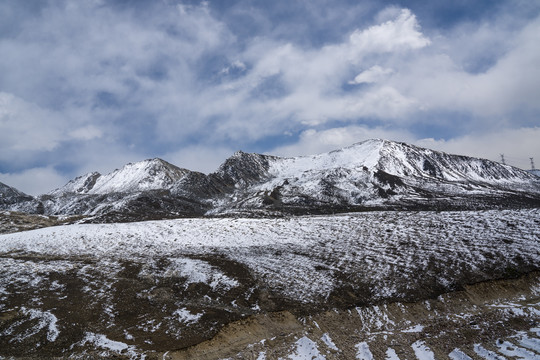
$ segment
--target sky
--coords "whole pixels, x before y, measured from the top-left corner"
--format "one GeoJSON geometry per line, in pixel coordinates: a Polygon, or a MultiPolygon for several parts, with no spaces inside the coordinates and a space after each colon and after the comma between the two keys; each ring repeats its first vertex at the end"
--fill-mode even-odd
{"type": "Polygon", "coordinates": [[[158,156],[180,167],[210,173],[237,150],[285,156],[307,155],[329,151],[371,138],[402,141],[442,151],[499,161],[503,153],[508,164],[529,170],[531,156],[540,164],[540,0],[479,1],[275,0],[185,1],[175,0],[0,0],[0,181],[32,195],[44,194],[89,171],[106,173],[130,163],[158,156]]]}

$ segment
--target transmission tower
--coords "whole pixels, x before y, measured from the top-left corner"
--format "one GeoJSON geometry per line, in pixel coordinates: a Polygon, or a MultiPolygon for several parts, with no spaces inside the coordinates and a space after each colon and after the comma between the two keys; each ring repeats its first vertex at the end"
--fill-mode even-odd
{"type": "Polygon", "coordinates": [[[531,170],[535,170],[535,167],[533,157],[530,158],[531,166],[531,170]]]}
{"type": "Polygon", "coordinates": [[[500,154],[501,160],[501,162],[504,166],[506,164],[505,161],[504,154],[500,154]]]}

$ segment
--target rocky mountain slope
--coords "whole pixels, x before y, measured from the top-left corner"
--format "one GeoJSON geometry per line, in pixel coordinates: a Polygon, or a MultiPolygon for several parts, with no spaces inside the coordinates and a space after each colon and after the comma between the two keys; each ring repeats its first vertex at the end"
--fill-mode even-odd
{"type": "Polygon", "coordinates": [[[0,182],[0,210],[5,210],[20,211],[26,213],[39,214],[43,214],[44,211],[42,203],[32,196],[26,194],[14,188],[0,182]]]}
{"type": "Polygon", "coordinates": [[[215,214],[238,209],[277,209],[281,211],[297,211],[360,210],[372,208],[431,208],[440,209],[481,208],[504,204],[540,204],[540,183],[537,178],[522,170],[487,160],[442,153],[406,144],[382,140],[368,140],[337,151],[311,156],[288,158],[264,157],[254,154],[234,154],[245,158],[241,165],[257,172],[257,180],[237,186],[232,195],[217,202],[215,214]]]}
{"type": "Polygon", "coordinates": [[[266,155],[237,152],[223,163],[217,171],[208,175],[179,168],[160,159],[153,159],[127,165],[105,176],[95,172],[74,179],[64,186],[38,198],[18,197],[19,201],[0,203],[0,208],[52,215],[68,214],[93,216],[95,221],[118,221],[152,219],[187,216],[267,215],[325,213],[382,209],[471,209],[535,207],[540,205],[540,178],[526,171],[487,160],[448,154],[397,142],[377,139],[365,141],[339,150],[317,155],[287,158],[266,155]]]}
{"type": "Polygon", "coordinates": [[[0,182],[0,207],[5,207],[19,203],[33,200],[33,197],[22,192],[14,188],[0,182]]]}

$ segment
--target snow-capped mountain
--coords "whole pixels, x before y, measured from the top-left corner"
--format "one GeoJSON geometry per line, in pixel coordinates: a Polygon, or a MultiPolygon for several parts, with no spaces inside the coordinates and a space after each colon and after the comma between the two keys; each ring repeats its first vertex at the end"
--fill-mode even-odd
{"type": "MultiPolygon", "coordinates": [[[[532,175],[520,169],[487,160],[448,154],[401,143],[377,139],[364,141],[342,149],[318,155],[288,158],[271,157],[254,154],[244,154],[242,164],[237,164],[238,169],[246,167],[253,170],[251,177],[260,181],[238,183],[232,195],[218,201],[214,213],[251,209],[270,208],[303,212],[315,210],[349,210],[378,207],[406,207],[459,208],[493,206],[504,198],[513,202],[538,202],[540,195],[540,182],[532,175]],[[256,170],[257,176],[252,175],[256,170]]],[[[220,168],[218,175],[231,170],[220,168]]]]}
{"type": "Polygon", "coordinates": [[[177,167],[161,159],[156,158],[128,164],[122,168],[105,175],[94,172],[78,177],[70,181],[64,186],[40,197],[45,213],[57,215],[64,214],[75,214],[97,216],[107,215],[109,221],[119,221],[141,219],[154,219],[199,214],[203,213],[198,204],[184,199],[178,196],[173,196],[169,190],[176,183],[193,172],[177,167]]]}
{"type": "MultiPolygon", "coordinates": [[[[443,153],[402,143],[377,139],[364,141],[342,149],[317,155],[285,158],[275,156],[237,152],[224,162],[217,171],[208,175],[179,168],[160,159],[153,159],[127,165],[106,175],[90,173],[70,181],[64,186],[38,198],[39,202],[27,207],[29,212],[38,211],[48,214],[76,214],[97,216],[108,221],[154,219],[167,217],[240,214],[244,215],[295,214],[321,213],[378,209],[468,209],[540,206],[540,178],[526,171],[488,160],[443,153]]],[[[18,206],[5,203],[2,208],[18,206]]]]}
{"type": "Polygon", "coordinates": [[[179,168],[161,159],[156,158],[134,163],[130,163],[126,165],[121,169],[116,170],[106,175],[102,175],[97,172],[93,172],[76,178],[67,183],[66,185],[49,193],[51,195],[56,196],[69,193],[84,194],[130,193],[150,190],[167,189],[190,172],[189,170],[179,168]]]}

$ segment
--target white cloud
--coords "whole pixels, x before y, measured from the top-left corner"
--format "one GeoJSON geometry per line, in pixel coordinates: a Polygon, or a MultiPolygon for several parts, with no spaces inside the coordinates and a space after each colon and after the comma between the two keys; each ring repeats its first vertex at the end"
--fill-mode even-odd
{"type": "Polygon", "coordinates": [[[199,145],[197,146],[192,146],[184,148],[181,150],[176,152],[163,155],[163,158],[175,165],[179,167],[208,174],[208,173],[215,172],[222,163],[236,151],[241,149],[234,149],[226,147],[219,147],[208,145],[199,145]]]}
{"type": "Polygon", "coordinates": [[[370,83],[374,83],[378,82],[394,72],[392,69],[387,68],[383,68],[378,65],[375,65],[359,74],[351,81],[348,83],[353,85],[355,84],[370,83]]]}
{"type": "Polygon", "coordinates": [[[50,167],[40,167],[38,168],[32,168],[16,173],[0,173],[0,182],[17,189],[27,194],[36,196],[45,193],[64,185],[69,180],[64,176],[60,175],[57,171],[50,167]]]}
{"type": "MultiPolygon", "coordinates": [[[[342,43],[327,45],[317,49],[304,49],[289,43],[283,43],[265,39],[260,40],[247,49],[243,55],[246,61],[252,64],[252,69],[239,79],[226,83],[214,93],[210,93],[212,97],[211,105],[205,109],[207,116],[229,116],[228,109],[234,114],[234,119],[221,123],[220,130],[233,134],[233,138],[247,136],[252,140],[272,133],[271,129],[282,131],[283,122],[295,121],[302,124],[314,125],[337,119],[354,121],[361,117],[392,118],[403,115],[416,107],[416,101],[392,86],[388,85],[377,87],[366,92],[343,92],[342,87],[349,79],[350,73],[359,67],[361,60],[374,54],[412,50],[427,46],[430,41],[420,33],[416,18],[409,10],[403,9],[398,13],[396,18],[379,25],[355,31],[342,43]],[[270,99],[253,97],[253,93],[270,78],[281,80],[281,95],[270,99]],[[253,119],[264,118],[266,124],[270,123],[275,126],[253,128],[260,124],[253,119]],[[237,127],[233,125],[240,120],[247,126],[237,127]]],[[[357,80],[373,82],[389,74],[391,70],[378,66],[374,66],[357,80]]]]}
{"type": "Polygon", "coordinates": [[[35,104],[27,102],[8,93],[0,92],[0,161],[19,161],[30,156],[35,152],[50,151],[56,148],[62,140],[63,134],[63,127],[66,123],[62,115],[42,108],[35,104]]]}
{"type": "Polygon", "coordinates": [[[524,169],[530,169],[530,157],[540,160],[540,127],[525,127],[527,128],[507,129],[501,129],[497,131],[489,131],[471,134],[446,140],[429,138],[416,140],[414,143],[421,146],[450,153],[484,158],[495,161],[500,161],[500,154],[504,154],[507,164],[524,169]]]}
{"type": "MultiPolygon", "coordinates": [[[[63,138],[98,139],[105,134],[111,138],[121,138],[131,133],[132,123],[147,121],[155,130],[155,141],[180,143],[183,139],[201,136],[207,141],[226,139],[253,141],[283,132],[293,124],[318,124],[337,119],[353,121],[366,116],[387,119],[415,110],[415,100],[395,87],[386,85],[361,93],[344,93],[342,88],[360,65],[360,60],[373,54],[417,49],[429,45],[429,40],[421,33],[415,16],[407,8],[394,12],[395,18],[363,30],[356,30],[342,42],[315,48],[307,48],[271,38],[259,38],[247,44],[244,51],[235,52],[235,39],[224,24],[213,17],[207,6],[178,6],[174,12],[165,7],[144,19],[134,18],[130,12],[116,11],[107,6],[98,6],[94,3],[70,3],[46,7],[41,17],[33,20],[15,40],[0,43],[0,52],[8,54],[0,64],[7,76],[2,83],[23,99],[31,99],[44,108],[60,107],[65,114],[77,114],[64,131],[63,138]],[[234,69],[242,75],[223,79],[223,84],[208,86],[199,80],[198,66],[205,61],[208,54],[216,54],[232,59],[226,67],[216,70],[216,74],[226,75],[234,69]],[[259,96],[258,89],[268,89],[268,78],[275,76],[281,87],[271,97],[259,96]],[[48,91],[52,83],[59,90],[55,94],[48,91]],[[149,120],[133,118],[134,113],[149,120]]],[[[372,67],[371,80],[375,78],[377,67],[372,67]]],[[[50,119],[47,125],[54,127],[55,121],[50,119]]],[[[384,69],[378,75],[386,74],[384,69]]]]}
{"type": "Polygon", "coordinates": [[[362,58],[367,53],[391,52],[401,50],[418,49],[426,46],[430,44],[430,40],[420,32],[418,23],[415,15],[408,9],[402,9],[399,14],[395,19],[386,21],[382,24],[373,26],[365,30],[357,30],[351,34],[350,38],[351,50],[351,56],[362,58]]]}
{"type": "Polygon", "coordinates": [[[246,66],[244,63],[238,60],[235,60],[228,66],[222,69],[220,73],[225,75],[230,73],[230,72],[235,70],[240,72],[245,71],[247,67],[246,66]]]}
{"type": "MultiPolygon", "coordinates": [[[[224,53],[232,38],[225,26],[211,16],[205,6],[179,8],[166,6],[157,6],[145,17],[136,17],[133,12],[100,5],[94,2],[71,2],[53,3],[44,7],[42,15],[25,24],[24,30],[12,39],[0,42],[0,69],[4,75],[0,83],[0,89],[37,104],[43,108],[58,108],[65,112],[83,110],[93,122],[102,123],[120,122],[121,131],[130,120],[125,114],[131,112],[147,113],[153,122],[176,131],[193,122],[193,118],[178,124],[179,115],[187,105],[188,111],[198,104],[193,101],[196,76],[196,68],[209,52],[224,53]],[[172,122],[167,114],[177,120],[172,122]]],[[[73,130],[84,125],[76,124],[73,130]]]]}
{"type": "Polygon", "coordinates": [[[334,150],[351,145],[355,143],[370,139],[378,138],[399,141],[410,142],[414,140],[414,136],[408,132],[403,130],[383,128],[382,127],[372,128],[351,125],[350,126],[321,130],[310,129],[302,132],[298,141],[294,144],[278,147],[268,152],[268,154],[284,156],[291,156],[310,155],[334,150]]]}
{"type": "Polygon", "coordinates": [[[69,135],[73,138],[79,140],[90,140],[94,139],[99,138],[103,135],[102,131],[96,127],[91,125],[89,125],[84,127],[76,129],[70,132],[69,135]]]}
{"type": "Polygon", "coordinates": [[[540,18],[536,18],[524,27],[503,32],[496,29],[490,34],[486,29],[492,29],[497,24],[482,25],[466,34],[459,29],[445,37],[439,37],[434,41],[432,51],[407,59],[397,59],[386,65],[395,68],[395,73],[386,82],[407,96],[417,99],[424,109],[436,111],[454,111],[468,114],[477,123],[484,126],[494,121],[499,122],[505,119],[511,119],[515,124],[528,125],[519,117],[528,111],[538,112],[540,105],[536,96],[540,90],[540,69],[536,64],[540,63],[540,49],[537,45],[537,35],[540,31],[540,18]],[[467,52],[471,51],[478,57],[482,55],[472,50],[476,47],[483,49],[485,42],[497,47],[498,51],[490,54],[491,60],[479,58],[478,63],[487,62],[480,72],[469,71],[471,59],[467,52]]]}

